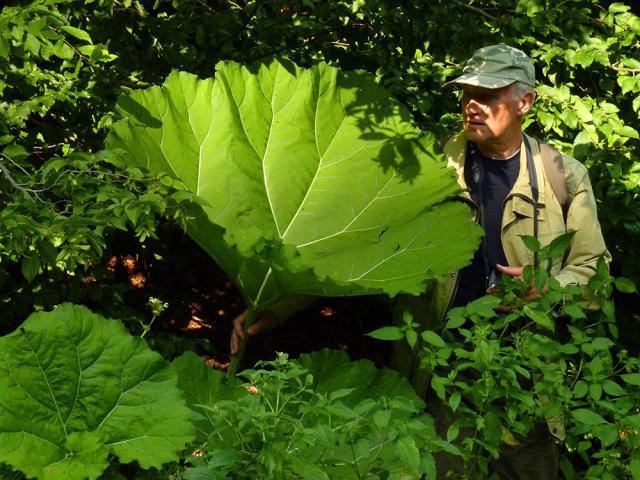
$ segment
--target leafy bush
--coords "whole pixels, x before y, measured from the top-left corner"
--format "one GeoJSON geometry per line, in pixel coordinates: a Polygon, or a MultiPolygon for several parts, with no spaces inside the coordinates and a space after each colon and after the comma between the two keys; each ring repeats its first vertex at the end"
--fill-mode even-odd
{"type": "Polygon", "coordinates": [[[176,373],[157,353],[151,351],[141,339],[131,338],[119,322],[106,319],[80,306],[65,304],[48,313],[36,313],[29,317],[16,332],[0,338],[0,459],[29,476],[44,479],[97,478],[107,466],[107,456],[112,453],[123,462],[137,461],[143,468],[158,467],[165,463],[179,458],[178,454],[187,442],[194,438],[194,429],[181,392],[176,384],[176,373]]]}
{"type": "Polygon", "coordinates": [[[539,268],[526,267],[522,279],[503,278],[498,291],[449,312],[446,324],[438,331],[419,332],[409,316],[403,327],[387,327],[371,334],[379,338],[404,338],[415,347],[423,368],[431,373],[431,388],[445,405],[449,415],[447,439],[460,447],[469,468],[475,464],[486,476],[491,460],[498,457],[502,449],[521,445],[526,435],[537,423],[546,422],[551,432],[562,444],[561,468],[565,478],[611,479],[636,478],[640,473],[640,416],[636,407],[640,401],[640,360],[617,345],[618,331],[610,298],[614,285],[623,292],[635,292],[635,286],[627,279],[610,277],[604,258],[599,260],[597,273],[590,279],[587,295],[582,287],[572,285],[562,288],[549,273],[553,257],[562,256],[570,238],[568,233],[542,249],[533,237],[524,237],[526,244],[539,252],[542,262],[539,268]],[[540,298],[525,300],[533,285],[540,291],[546,286],[549,290],[540,298]],[[595,302],[603,308],[596,312],[589,311],[595,302]]]}
{"type": "Polygon", "coordinates": [[[200,359],[192,354],[186,354],[175,361],[181,384],[192,409],[199,434],[197,449],[190,460],[194,467],[185,472],[185,479],[227,479],[230,474],[235,478],[307,478],[311,479],[384,478],[435,478],[435,465],[432,453],[443,449],[456,453],[456,449],[437,437],[431,418],[421,413],[424,403],[416,395],[405,379],[388,369],[377,369],[370,361],[349,362],[345,352],[324,350],[291,361],[282,353],[275,361],[259,363],[260,369],[247,370],[239,374],[248,382],[243,385],[237,380],[227,383],[222,373],[208,369],[200,359]]]}

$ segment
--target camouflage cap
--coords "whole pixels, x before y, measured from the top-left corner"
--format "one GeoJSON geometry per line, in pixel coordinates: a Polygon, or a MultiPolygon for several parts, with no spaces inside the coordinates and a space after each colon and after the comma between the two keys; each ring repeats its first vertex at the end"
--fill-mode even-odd
{"type": "Polygon", "coordinates": [[[533,87],[535,86],[535,70],[531,61],[525,53],[518,49],[502,44],[479,48],[465,64],[462,75],[446,83],[445,87],[452,84],[464,84],[490,88],[501,88],[518,81],[533,87]]]}

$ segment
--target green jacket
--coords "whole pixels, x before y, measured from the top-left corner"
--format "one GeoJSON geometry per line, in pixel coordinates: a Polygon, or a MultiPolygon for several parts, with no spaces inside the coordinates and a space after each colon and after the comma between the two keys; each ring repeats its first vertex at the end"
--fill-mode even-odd
{"type": "MultiPolygon", "coordinates": [[[[563,154],[563,159],[567,187],[571,200],[565,225],[562,209],[547,178],[537,141],[528,136],[531,147],[539,186],[538,238],[543,246],[567,231],[575,231],[568,254],[553,265],[552,274],[564,286],[571,284],[585,285],[595,272],[597,259],[604,253],[607,259],[611,258],[606,248],[597,217],[596,203],[586,167],[573,158],[563,154]]],[[[533,263],[533,256],[521,240],[520,235],[533,235],[533,202],[526,162],[526,152],[523,141],[520,158],[520,170],[514,186],[503,203],[503,214],[501,236],[502,243],[509,266],[524,266],[533,263]]],[[[423,295],[418,297],[404,296],[398,299],[397,311],[409,310],[423,329],[435,329],[441,325],[455,292],[459,272],[452,272],[443,280],[431,283],[423,295]]],[[[459,196],[460,200],[469,203],[477,221],[478,208],[472,200],[464,180],[464,167],[466,155],[467,140],[462,133],[450,138],[444,149],[449,166],[455,169],[458,181],[464,192],[459,196]]],[[[394,367],[409,377],[419,394],[426,394],[428,376],[418,368],[418,362],[406,342],[395,342],[393,357],[394,367]]]]}

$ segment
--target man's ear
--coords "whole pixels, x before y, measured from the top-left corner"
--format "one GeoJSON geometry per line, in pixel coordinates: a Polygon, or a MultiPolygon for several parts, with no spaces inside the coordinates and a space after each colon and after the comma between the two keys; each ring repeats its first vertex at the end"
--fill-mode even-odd
{"type": "Polygon", "coordinates": [[[518,113],[523,116],[527,114],[532,107],[534,101],[535,95],[532,91],[528,91],[521,97],[518,103],[518,113]]]}

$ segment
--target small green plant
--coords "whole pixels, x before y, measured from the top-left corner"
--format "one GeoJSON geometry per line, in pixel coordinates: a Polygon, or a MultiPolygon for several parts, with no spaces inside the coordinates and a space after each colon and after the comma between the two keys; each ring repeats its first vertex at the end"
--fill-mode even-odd
{"type": "Polygon", "coordinates": [[[292,360],[282,353],[273,361],[259,363],[258,368],[241,372],[246,384],[238,381],[225,382],[223,375],[204,366],[203,362],[193,354],[185,355],[175,362],[188,402],[194,411],[199,437],[194,454],[190,460],[194,467],[185,472],[185,478],[190,479],[255,478],[372,479],[376,478],[435,479],[435,465],[432,453],[444,449],[457,454],[457,449],[437,437],[432,419],[421,412],[425,404],[415,394],[406,380],[392,370],[378,369],[369,361],[349,362],[345,352],[325,350],[292,360]]]}
{"type": "Polygon", "coordinates": [[[142,339],[150,331],[153,324],[158,317],[168,308],[169,304],[155,297],[150,297],[147,303],[147,305],[151,311],[152,315],[151,319],[148,323],[140,322],[143,330],[140,336],[142,339]]]}

